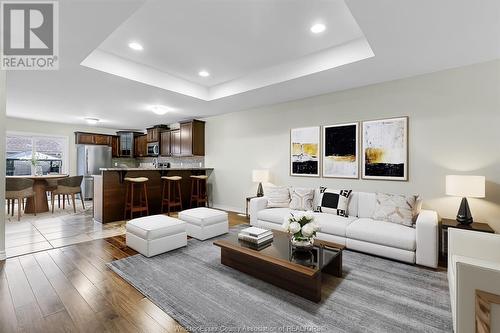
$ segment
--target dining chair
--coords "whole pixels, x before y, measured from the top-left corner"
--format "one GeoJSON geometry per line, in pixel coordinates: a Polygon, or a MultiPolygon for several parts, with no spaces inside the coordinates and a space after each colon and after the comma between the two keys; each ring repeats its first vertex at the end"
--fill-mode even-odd
{"type": "MultiPolygon", "coordinates": [[[[54,191],[57,187],[57,179],[47,179],[46,182],[47,182],[46,189],[47,194],[51,197],[52,197],[52,191],[54,191]]],[[[68,206],[70,203],[70,197],[68,194],[67,199],[65,194],[62,195],[63,199],[63,206],[64,208],[65,204],[64,200],[67,200],[68,206]]],[[[57,195],[58,204],[58,208],[61,208],[61,195],[57,195]]]]}
{"type": "Polygon", "coordinates": [[[18,221],[20,221],[21,215],[21,211],[24,205],[24,199],[32,197],[35,199],[33,200],[34,206],[34,214],[36,217],[36,195],[33,188],[34,181],[30,179],[20,178],[6,178],[6,188],[5,197],[7,201],[11,206],[10,212],[13,217],[14,215],[14,209],[15,199],[18,203],[18,221]]]}
{"type": "Polygon", "coordinates": [[[57,185],[55,189],[51,191],[51,195],[52,213],[54,213],[55,199],[55,195],[63,195],[63,210],[65,207],[65,196],[71,196],[74,210],[74,213],[76,213],[75,195],[79,194],[82,204],[84,210],[85,206],[81,190],[81,185],[83,180],[83,176],[74,176],[72,177],[63,178],[57,180],[57,185]]]}

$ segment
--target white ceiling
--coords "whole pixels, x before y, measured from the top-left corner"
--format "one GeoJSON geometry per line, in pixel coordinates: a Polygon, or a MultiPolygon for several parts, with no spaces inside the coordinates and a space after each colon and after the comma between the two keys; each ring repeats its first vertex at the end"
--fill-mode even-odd
{"type": "Polygon", "coordinates": [[[340,0],[269,1],[179,0],[174,1],[110,0],[66,0],[60,2],[60,71],[12,71],[7,73],[7,115],[17,117],[71,123],[82,123],[85,116],[103,119],[101,126],[116,128],[145,128],[149,125],[242,110],[326,93],[500,58],[500,2],[495,0],[474,1],[470,0],[382,0],[376,1],[346,0],[348,10],[340,0]],[[320,58],[313,58],[329,50],[337,54],[340,47],[357,39],[366,40],[376,56],[326,70],[313,68],[307,76],[303,71],[297,75],[297,62],[303,61],[299,67],[303,69],[320,58]],[[111,64],[120,69],[120,76],[82,66],[81,61],[96,54],[103,54],[115,60],[111,64]],[[165,104],[175,110],[166,116],[158,116],[148,111],[148,105],[165,104]],[[323,35],[311,35],[308,27],[317,21],[326,22],[327,29],[323,35]],[[144,52],[133,52],[126,46],[132,39],[144,45],[144,52]],[[169,75],[175,84],[174,89],[164,89],[164,75],[169,75]],[[185,93],[184,86],[196,89],[202,94],[194,98],[185,93]],[[199,78],[196,73],[203,68],[213,73],[208,79],[199,78]],[[275,82],[263,80],[266,76],[280,79],[275,82]],[[139,82],[146,73],[149,81],[139,82]]]}

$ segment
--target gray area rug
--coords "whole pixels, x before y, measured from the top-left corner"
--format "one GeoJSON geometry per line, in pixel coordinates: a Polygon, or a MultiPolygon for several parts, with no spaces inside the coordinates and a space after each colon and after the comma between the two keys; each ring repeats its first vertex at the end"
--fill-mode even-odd
{"type": "MultiPolygon", "coordinates": [[[[337,278],[325,274],[321,303],[315,303],[220,264],[220,249],[212,244],[213,240],[201,241],[190,239],[187,247],[151,258],[137,255],[112,262],[107,265],[188,330],[194,332],[392,332],[452,332],[452,324],[446,273],[435,271],[346,250],[343,259],[343,278],[337,278]]],[[[230,230],[237,233],[237,227],[230,230]]]]}

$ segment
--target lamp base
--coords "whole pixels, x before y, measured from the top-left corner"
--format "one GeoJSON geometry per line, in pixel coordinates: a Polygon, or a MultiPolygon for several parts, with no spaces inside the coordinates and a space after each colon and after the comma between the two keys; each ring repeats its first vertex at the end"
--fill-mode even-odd
{"type": "Polygon", "coordinates": [[[264,196],[263,187],[262,188],[262,183],[260,182],[258,186],[257,193],[257,197],[261,197],[264,196]]]}
{"type": "Polygon", "coordinates": [[[461,203],[456,219],[460,224],[468,225],[472,223],[473,223],[473,218],[471,214],[467,199],[464,197],[461,202],[461,203]]]}

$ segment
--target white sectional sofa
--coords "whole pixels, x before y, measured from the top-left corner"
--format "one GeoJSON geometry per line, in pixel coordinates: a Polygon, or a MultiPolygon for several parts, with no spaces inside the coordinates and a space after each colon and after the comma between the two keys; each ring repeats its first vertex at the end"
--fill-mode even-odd
{"type": "MultiPolygon", "coordinates": [[[[419,265],[435,268],[438,263],[438,217],[436,212],[428,210],[420,210],[414,227],[410,227],[388,222],[373,220],[372,218],[376,205],[376,193],[358,192],[353,192],[349,198],[348,213],[349,217],[344,217],[331,214],[314,212],[316,222],[320,225],[321,229],[317,234],[316,238],[341,244],[350,249],[419,265]]],[[[288,208],[267,208],[267,198],[265,197],[255,198],[250,201],[250,225],[270,229],[276,229],[280,230],[285,218],[295,211],[288,208]]]]}

